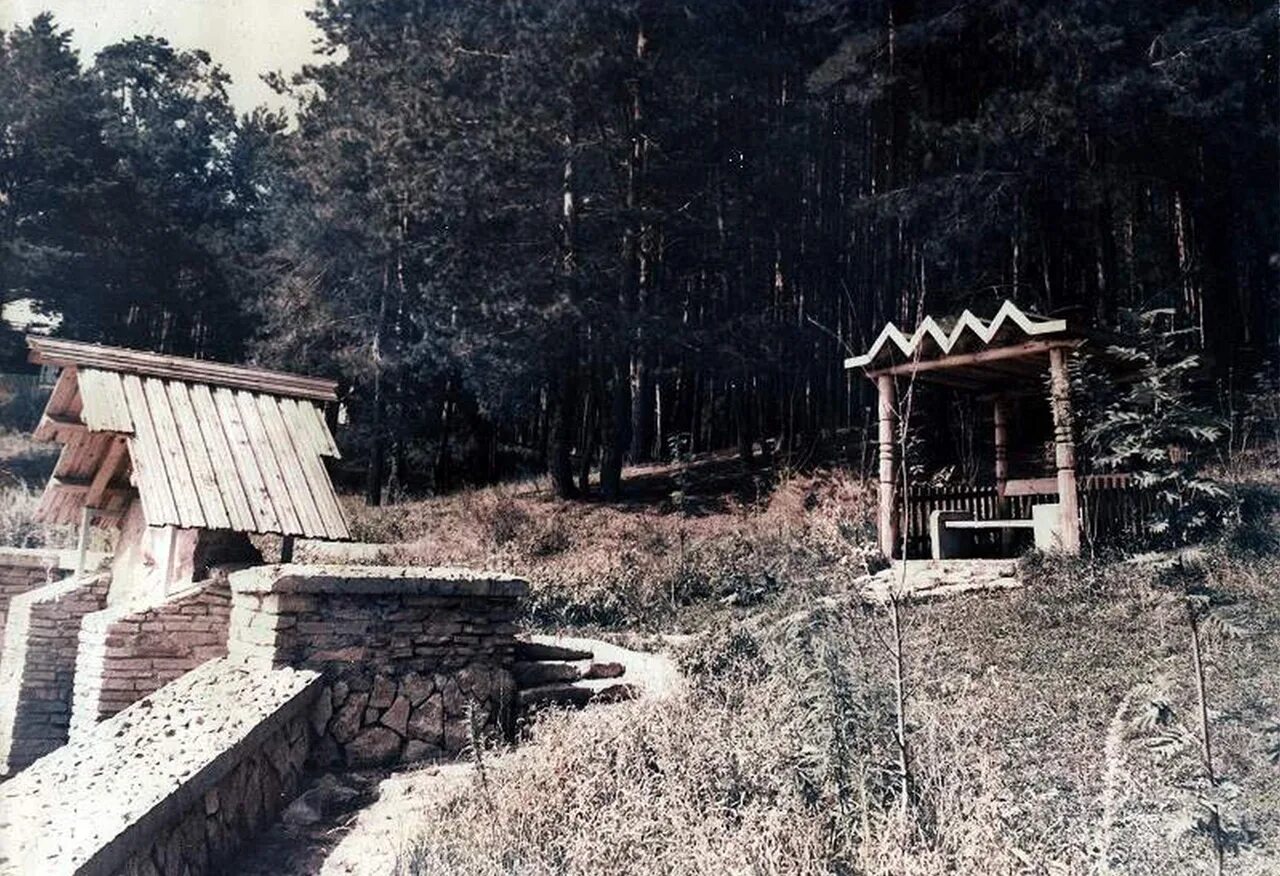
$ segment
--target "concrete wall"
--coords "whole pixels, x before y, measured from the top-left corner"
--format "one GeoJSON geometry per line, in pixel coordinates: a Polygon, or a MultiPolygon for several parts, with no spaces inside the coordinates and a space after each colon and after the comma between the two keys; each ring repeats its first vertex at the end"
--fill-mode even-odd
{"type": "Polygon", "coordinates": [[[76,663],[74,700],[70,731],[72,739],[138,700],[207,661],[225,655],[231,598],[225,570],[210,579],[197,583],[155,605],[116,605],[88,615],[82,620],[76,663]]]}
{"type": "Polygon", "coordinates": [[[287,669],[258,672],[232,666],[222,659],[211,661],[68,744],[0,786],[0,874],[55,876],[199,876],[220,872],[243,843],[265,827],[296,794],[309,749],[308,719],[320,680],[317,673],[287,669]]]}
{"type": "Polygon", "coordinates": [[[69,578],[21,594],[11,599],[0,657],[0,775],[10,775],[67,741],[72,705],[78,633],[83,616],[104,608],[110,578],[104,574],[75,579],[69,578]]]}
{"type": "Polygon", "coordinates": [[[318,737],[312,757],[317,764],[359,766],[413,761],[462,751],[473,732],[509,731],[515,692],[511,672],[519,601],[527,592],[527,584],[513,577],[457,569],[297,566],[256,567],[231,574],[233,601],[228,644],[229,657],[242,665],[263,669],[286,665],[322,671],[327,679],[312,720],[318,737]]]}

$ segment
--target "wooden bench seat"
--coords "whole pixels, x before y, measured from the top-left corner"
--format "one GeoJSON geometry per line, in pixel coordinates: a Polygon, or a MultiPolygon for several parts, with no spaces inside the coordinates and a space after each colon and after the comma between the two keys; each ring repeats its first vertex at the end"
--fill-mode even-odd
{"type": "Polygon", "coordinates": [[[1028,518],[1026,519],[979,520],[950,520],[943,523],[947,528],[980,530],[991,529],[1022,528],[1029,529],[1034,528],[1034,521],[1028,518]]]}
{"type": "Polygon", "coordinates": [[[967,557],[973,554],[973,534],[979,531],[1014,530],[1033,530],[1036,547],[1043,550],[1058,548],[1059,508],[1058,504],[1044,504],[1033,507],[1033,518],[1017,519],[996,519],[978,520],[972,511],[951,509],[934,511],[930,514],[929,527],[931,554],[935,560],[967,557]]]}

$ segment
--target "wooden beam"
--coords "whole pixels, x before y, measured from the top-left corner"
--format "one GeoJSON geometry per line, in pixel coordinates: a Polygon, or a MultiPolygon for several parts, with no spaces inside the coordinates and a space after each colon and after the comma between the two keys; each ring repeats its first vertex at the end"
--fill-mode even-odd
{"type": "Polygon", "coordinates": [[[1072,349],[1081,345],[1083,341],[1076,339],[1059,340],[1035,340],[1005,347],[1001,347],[960,354],[949,355],[934,359],[908,362],[868,372],[868,377],[877,378],[883,375],[911,375],[984,363],[1042,355],[1055,349],[1060,350],[1072,349]]]}
{"type": "Polygon", "coordinates": [[[899,529],[896,475],[897,471],[897,433],[896,388],[894,378],[890,375],[882,375],[877,379],[878,393],[878,438],[879,472],[878,539],[881,551],[885,557],[892,559],[899,541],[899,529]]]}
{"type": "MultiPolygon", "coordinates": [[[[92,487],[92,481],[88,479],[53,477],[48,484],[51,488],[71,493],[88,493],[92,487]]],[[[120,495],[129,492],[123,488],[107,488],[102,491],[102,498],[120,495]]]]}
{"type": "Polygon", "coordinates": [[[27,336],[30,362],[64,367],[81,366],[128,374],[194,382],[297,398],[306,398],[324,402],[337,401],[336,381],[263,369],[163,355],[154,353],[51,338],[27,336]]]}
{"type": "Polygon", "coordinates": [[[1070,384],[1068,372],[1068,350],[1062,347],[1056,347],[1049,350],[1051,380],[1050,385],[1050,398],[1054,423],[1055,455],[1057,470],[1057,488],[1061,517],[1061,545],[1064,552],[1071,554],[1080,553],[1080,521],[1070,391],[1070,384]]]}
{"type": "Polygon", "coordinates": [[[109,484],[119,468],[122,460],[126,457],[127,443],[125,439],[120,437],[113,439],[107,451],[90,484],[85,500],[86,506],[95,507],[101,502],[105,495],[109,484]]]}

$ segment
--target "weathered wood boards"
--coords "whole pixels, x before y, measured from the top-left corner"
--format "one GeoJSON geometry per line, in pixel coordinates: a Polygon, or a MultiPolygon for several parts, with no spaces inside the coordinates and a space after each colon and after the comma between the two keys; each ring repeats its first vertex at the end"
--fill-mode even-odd
{"type": "Polygon", "coordinates": [[[329,539],[349,539],[349,530],[321,457],[339,453],[321,412],[313,400],[332,392],[332,383],[253,369],[184,360],[170,372],[156,373],[173,358],[97,346],[33,339],[33,360],[61,363],[73,354],[84,357],[65,365],[36,436],[65,443],[56,471],[42,498],[38,516],[49,522],[76,523],[85,504],[107,511],[128,503],[135,487],[148,524],[234,530],[329,539]],[[180,379],[191,374],[204,379],[180,379]],[[282,393],[300,387],[305,391],[282,393]]]}

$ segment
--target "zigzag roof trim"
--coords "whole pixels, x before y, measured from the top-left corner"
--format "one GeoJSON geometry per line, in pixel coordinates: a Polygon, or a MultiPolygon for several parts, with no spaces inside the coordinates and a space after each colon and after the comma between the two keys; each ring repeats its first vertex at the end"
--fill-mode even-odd
{"type": "Polygon", "coordinates": [[[945,356],[969,333],[987,346],[1008,323],[1016,327],[1029,337],[1060,333],[1067,330],[1067,322],[1063,319],[1047,319],[1030,316],[1022,311],[1011,301],[1005,300],[992,320],[985,322],[966,308],[949,334],[932,317],[927,316],[909,337],[891,322],[887,324],[870,348],[862,355],[847,358],[844,364],[847,369],[867,367],[877,360],[887,343],[891,342],[907,358],[914,357],[925,339],[932,339],[945,356]]]}

